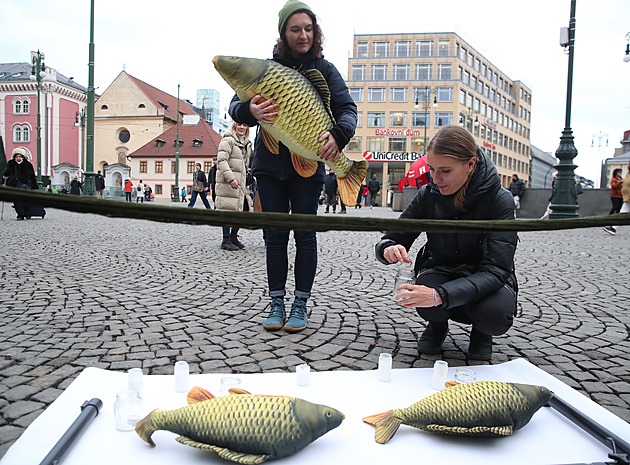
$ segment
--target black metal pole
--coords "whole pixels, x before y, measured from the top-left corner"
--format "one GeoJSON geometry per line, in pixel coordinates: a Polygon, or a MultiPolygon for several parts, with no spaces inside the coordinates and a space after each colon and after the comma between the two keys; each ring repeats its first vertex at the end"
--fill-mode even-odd
{"type": "Polygon", "coordinates": [[[98,414],[103,405],[101,399],[94,398],[89,401],[85,401],[81,407],[81,413],[39,465],[55,465],[59,464],[63,456],[72,445],[87,426],[98,414]]]}
{"type": "Polygon", "coordinates": [[[630,444],[601,425],[565,401],[555,395],[548,401],[548,405],[566,417],[610,449],[616,454],[622,453],[625,454],[630,454],[630,444]]]}

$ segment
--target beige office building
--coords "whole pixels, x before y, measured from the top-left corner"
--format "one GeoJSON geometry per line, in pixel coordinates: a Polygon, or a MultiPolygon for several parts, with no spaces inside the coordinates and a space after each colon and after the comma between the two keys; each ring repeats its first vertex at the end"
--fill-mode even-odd
{"type": "Polygon", "coordinates": [[[359,117],[356,133],[345,151],[350,158],[359,159],[363,156],[370,161],[368,179],[375,173],[384,186],[394,189],[407,172],[412,162],[424,154],[426,146],[440,126],[452,124],[464,126],[472,133],[478,145],[484,149],[496,165],[504,187],[508,187],[514,172],[529,185],[530,150],[531,90],[521,82],[512,80],[470,45],[455,33],[416,33],[412,34],[360,34],[354,36],[353,55],[349,60],[347,84],[358,108],[359,117]]]}

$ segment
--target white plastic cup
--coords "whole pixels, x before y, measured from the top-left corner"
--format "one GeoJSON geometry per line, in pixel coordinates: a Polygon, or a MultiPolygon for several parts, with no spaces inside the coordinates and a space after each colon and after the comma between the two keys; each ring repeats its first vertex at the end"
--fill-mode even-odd
{"type": "Polygon", "coordinates": [[[177,361],[174,366],[175,391],[179,393],[186,392],[189,386],[189,366],[187,362],[183,361],[177,361]]]}
{"type": "Polygon", "coordinates": [[[378,380],[384,382],[389,382],[391,379],[392,362],[392,358],[391,354],[387,353],[382,353],[379,355],[378,370],[378,380]]]}
{"type": "Polygon", "coordinates": [[[131,391],[137,392],[140,397],[144,396],[143,395],[143,373],[141,368],[133,368],[128,370],[127,380],[128,382],[128,390],[131,391]]]}
{"type": "Polygon", "coordinates": [[[306,364],[303,364],[296,366],[296,381],[298,386],[308,386],[310,382],[310,367],[306,364]]]}
{"type": "Polygon", "coordinates": [[[444,388],[447,376],[448,367],[448,363],[446,361],[438,360],[434,363],[432,378],[432,388],[436,390],[440,390],[444,388]]]}

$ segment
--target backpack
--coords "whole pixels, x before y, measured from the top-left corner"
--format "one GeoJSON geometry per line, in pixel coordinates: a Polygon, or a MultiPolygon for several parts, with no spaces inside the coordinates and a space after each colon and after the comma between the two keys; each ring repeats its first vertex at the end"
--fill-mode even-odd
{"type": "Polygon", "coordinates": [[[137,189],[138,192],[142,191],[141,190],[141,186],[138,186],[137,189]]]}

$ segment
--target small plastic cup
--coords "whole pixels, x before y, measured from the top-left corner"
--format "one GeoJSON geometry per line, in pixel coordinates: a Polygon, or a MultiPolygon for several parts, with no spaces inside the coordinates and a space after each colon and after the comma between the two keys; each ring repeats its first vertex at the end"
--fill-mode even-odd
{"type": "Polygon", "coordinates": [[[229,395],[229,389],[238,387],[241,382],[240,377],[233,375],[228,376],[221,377],[221,386],[219,396],[229,395]]]}
{"type": "Polygon", "coordinates": [[[461,384],[470,383],[476,381],[476,375],[474,371],[470,369],[464,368],[459,368],[455,370],[454,381],[461,384]]]}

